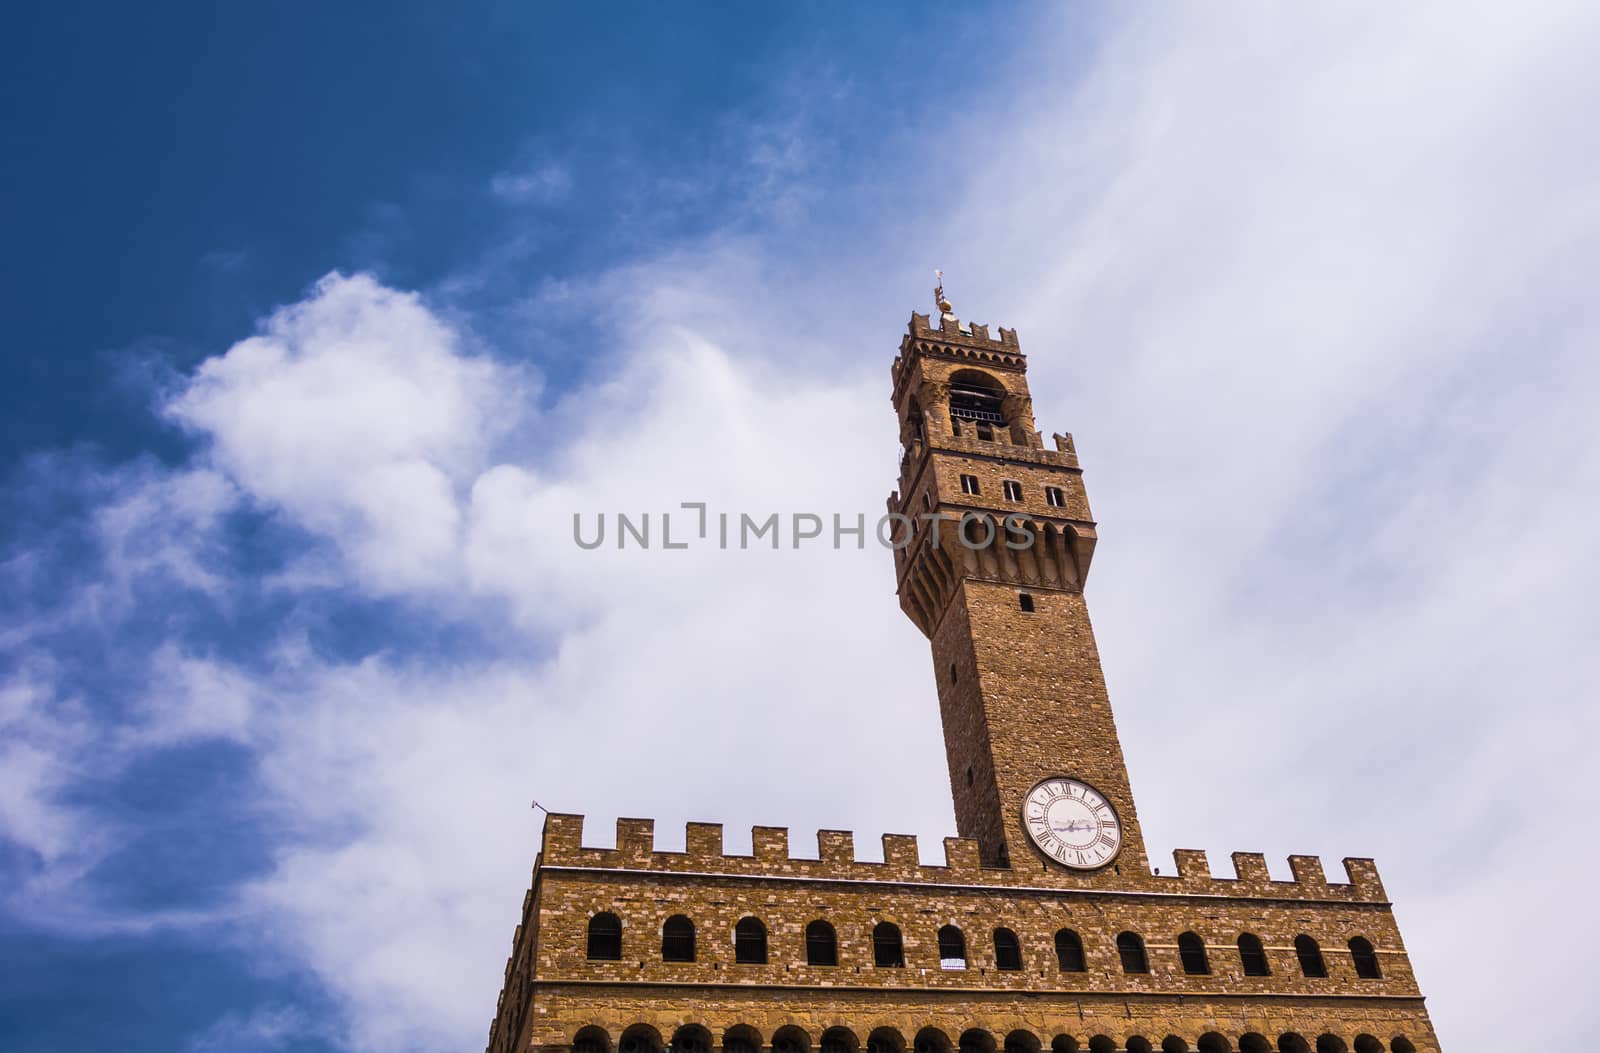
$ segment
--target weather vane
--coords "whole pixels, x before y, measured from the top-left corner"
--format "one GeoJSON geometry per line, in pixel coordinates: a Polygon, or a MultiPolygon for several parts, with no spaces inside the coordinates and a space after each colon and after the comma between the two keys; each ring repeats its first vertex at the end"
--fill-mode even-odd
{"type": "Polygon", "coordinates": [[[953,307],[945,295],[942,283],[942,270],[935,269],[936,280],[935,297],[936,305],[942,314],[947,315],[953,313],[953,307]]]}

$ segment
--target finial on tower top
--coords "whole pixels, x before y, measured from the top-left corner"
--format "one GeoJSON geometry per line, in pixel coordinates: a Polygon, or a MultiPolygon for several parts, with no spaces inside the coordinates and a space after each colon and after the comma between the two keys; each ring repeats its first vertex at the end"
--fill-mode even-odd
{"type": "Polygon", "coordinates": [[[942,284],[942,270],[935,269],[936,280],[935,297],[936,305],[943,316],[953,316],[953,307],[944,292],[942,284]]]}

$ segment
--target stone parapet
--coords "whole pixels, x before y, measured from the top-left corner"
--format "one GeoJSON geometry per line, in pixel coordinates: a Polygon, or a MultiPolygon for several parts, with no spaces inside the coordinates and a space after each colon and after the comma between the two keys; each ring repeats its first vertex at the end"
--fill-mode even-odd
{"type": "Polygon", "coordinates": [[[857,859],[851,831],[818,830],[816,857],[792,856],[787,828],[754,827],[750,855],[724,852],[721,824],[689,823],[683,852],[656,850],[653,819],[619,818],[614,849],[583,845],[583,816],[557,813],[546,817],[542,866],[778,879],[974,886],[996,889],[1039,889],[1140,894],[1166,893],[1241,898],[1385,904],[1388,898],[1374,862],[1365,858],[1344,858],[1345,881],[1329,881],[1318,856],[1289,856],[1290,880],[1271,878],[1263,854],[1238,852],[1231,854],[1233,877],[1212,877],[1205,851],[1184,849],[1175,851],[1175,873],[1166,875],[1126,872],[1106,868],[1086,874],[1049,866],[994,867],[981,865],[975,840],[945,838],[942,865],[922,863],[917,837],[890,833],[882,836],[882,862],[857,859]]]}

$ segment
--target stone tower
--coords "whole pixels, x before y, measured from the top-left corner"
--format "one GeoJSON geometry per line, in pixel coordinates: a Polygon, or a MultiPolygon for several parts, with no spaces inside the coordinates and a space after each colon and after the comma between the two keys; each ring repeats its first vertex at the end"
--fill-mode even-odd
{"type": "Polygon", "coordinates": [[[725,852],[719,824],[688,823],[683,851],[657,850],[652,819],[618,819],[614,847],[585,845],[582,815],[549,814],[508,957],[486,1053],[1167,1053],[1438,1053],[1439,1046],[1377,867],[1369,858],[1345,858],[1343,881],[1328,878],[1317,856],[1289,856],[1290,881],[1272,879],[1261,854],[1233,852],[1231,876],[1213,876],[1204,851],[1176,850],[1173,873],[1151,872],[1082,594],[1096,536],[1071,438],[1058,434],[1047,450],[1035,429],[1023,358],[1015,331],[961,324],[941,295],[937,325],[914,313],[894,361],[892,393],[902,445],[899,486],[889,499],[901,607],[930,640],[960,837],[945,838],[941,862],[925,860],[913,836],[883,834],[880,860],[859,860],[850,831],[818,830],[814,853],[791,854],[788,829],[755,826],[749,853],[725,852]]]}
{"type": "MultiPolygon", "coordinates": [[[[1065,773],[1100,791],[1117,817],[1121,845],[1108,873],[1146,868],[1145,851],[1083,594],[1097,537],[1070,435],[1058,435],[1046,450],[1035,427],[1023,353],[1014,330],[1002,328],[994,339],[981,324],[965,328],[947,310],[934,328],[925,315],[915,315],[893,364],[893,396],[903,448],[898,489],[889,508],[917,525],[910,542],[895,550],[901,607],[931,642],[959,834],[977,840],[984,862],[1004,866],[1021,843],[1042,862],[1047,852],[1025,830],[1023,800],[1041,780],[1065,773]]],[[[1108,831],[1094,853],[1064,841],[1048,840],[1055,863],[1088,864],[1103,855],[1113,835],[1108,831]]]]}

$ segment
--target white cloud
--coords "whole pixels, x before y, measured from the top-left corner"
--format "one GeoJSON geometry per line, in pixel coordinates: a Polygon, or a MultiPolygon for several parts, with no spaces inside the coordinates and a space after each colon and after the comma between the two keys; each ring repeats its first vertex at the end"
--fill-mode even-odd
{"type": "Polygon", "coordinates": [[[460,489],[483,467],[492,443],[518,422],[527,394],[517,373],[485,357],[464,353],[459,335],[428,311],[417,296],[386,289],[366,276],[329,275],[304,302],[273,313],[259,333],[209,361],[167,408],[173,418],[210,439],[214,463],[251,496],[334,543],[351,563],[360,582],[381,593],[453,582],[461,524],[460,489]]]}
{"type": "Polygon", "coordinates": [[[248,743],[255,716],[261,705],[256,684],[247,676],[210,660],[181,652],[173,643],[161,646],[150,658],[150,684],[136,703],[122,748],[136,750],[208,739],[248,743]]]}
{"type": "Polygon", "coordinates": [[[99,732],[78,699],[55,695],[49,662],[36,662],[0,684],[0,837],[27,854],[27,861],[3,893],[7,908],[27,917],[39,905],[69,894],[77,881],[115,838],[116,833],[85,810],[62,799],[88,776],[99,732]]]}

